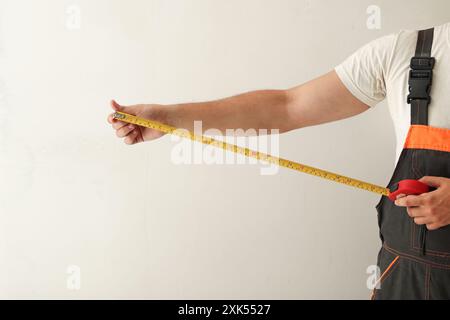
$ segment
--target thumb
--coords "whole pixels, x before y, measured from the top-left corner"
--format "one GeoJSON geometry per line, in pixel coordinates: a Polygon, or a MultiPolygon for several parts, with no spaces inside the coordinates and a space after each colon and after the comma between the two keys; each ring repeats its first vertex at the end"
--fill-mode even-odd
{"type": "Polygon", "coordinates": [[[120,105],[114,100],[112,100],[110,104],[113,110],[116,111],[122,111],[124,107],[120,105]]]}
{"type": "Polygon", "coordinates": [[[418,180],[419,181],[428,185],[432,187],[437,187],[441,186],[442,182],[443,182],[443,178],[439,177],[427,176],[425,176],[418,180]]]}
{"type": "Polygon", "coordinates": [[[111,101],[111,106],[114,111],[118,112],[129,113],[127,114],[137,115],[142,109],[142,105],[140,105],[124,106],[119,104],[114,100],[111,101]]]}

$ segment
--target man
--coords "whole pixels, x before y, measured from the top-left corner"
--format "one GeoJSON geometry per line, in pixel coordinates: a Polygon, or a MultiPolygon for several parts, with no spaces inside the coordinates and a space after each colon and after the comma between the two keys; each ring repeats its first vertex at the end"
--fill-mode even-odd
{"type": "MultiPolygon", "coordinates": [[[[192,130],[194,121],[201,120],[204,130],[216,128],[222,131],[234,128],[251,129],[279,129],[281,133],[297,129],[352,117],[387,99],[396,131],[397,145],[397,166],[388,187],[392,189],[397,182],[406,179],[417,179],[433,188],[430,192],[415,196],[400,195],[395,204],[384,196],[377,205],[381,238],[383,246],[379,253],[378,262],[382,273],[372,297],[376,299],[450,299],[450,23],[421,32],[405,31],[378,39],[363,47],[328,74],[292,89],[256,91],[217,101],[166,106],[156,105],[139,105],[124,107],[112,101],[113,110],[129,113],[145,118],[150,118],[177,127],[192,130]]],[[[130,145],[160,137],[160,132],[116,121],[111,114],[108,118],[118,136],[130,145]]]]}

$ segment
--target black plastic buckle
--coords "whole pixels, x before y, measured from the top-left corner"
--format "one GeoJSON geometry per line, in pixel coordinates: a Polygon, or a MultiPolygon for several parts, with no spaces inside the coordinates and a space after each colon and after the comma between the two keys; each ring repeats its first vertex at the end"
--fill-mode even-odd
{"type": "Polygon", "coordinates": [[[431,70],[434,68],[435,62],[436,61],[434,57],[414,57],[411,59],[411,63],[410,65],[411,69],[416,70],[431,70]]]}
{"type": "Polygon", "coordinates": [[[407,103],[411,104],[412,100],[424,100],[429,103],[431,100],[430,94],[432,82],[433,73],[432,69],[434,68],[435,62],[435,58],[422,58],[414,57],[411,61],[411,68],[409,76],[409,91],[410,93],[407,98],[407,103]]]}

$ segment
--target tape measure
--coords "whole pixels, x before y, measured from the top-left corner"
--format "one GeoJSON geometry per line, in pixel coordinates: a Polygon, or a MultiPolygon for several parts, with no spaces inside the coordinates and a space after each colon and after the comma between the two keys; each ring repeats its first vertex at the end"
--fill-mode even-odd
{"type": "Polygon", "coordinates": [[[231,144],[201,135],[197,135],[187,130],[174,127],[152,120],[142,118],[122,112],[116,112],[113,117],[120,121],[156,130],[168,134],[170,134],[208,145],[239,154],[265,162],[319,177],[325,179],[385,196],[387,196],[394,201],[398,195],[402,194],[407,195],[417,195],[430,191],[428,186],[416,180],[404,180],[394,185],[392,192],[387,188],[352,178],[299,163],[246,148],[231,144]]]}

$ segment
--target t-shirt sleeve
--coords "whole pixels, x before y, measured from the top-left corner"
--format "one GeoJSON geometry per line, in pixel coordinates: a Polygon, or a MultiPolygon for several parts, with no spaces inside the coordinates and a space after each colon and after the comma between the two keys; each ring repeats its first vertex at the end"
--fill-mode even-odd
{"type": "Polygon", "coordinates": [[[334,69],[342,82],[353,95],[368,106],[372,107],[385,99],[386,95],[386,82],[387,74],[395,42],[395,35],[391,35],[380,38],[369,43],[358,50],[334,69]]]}

